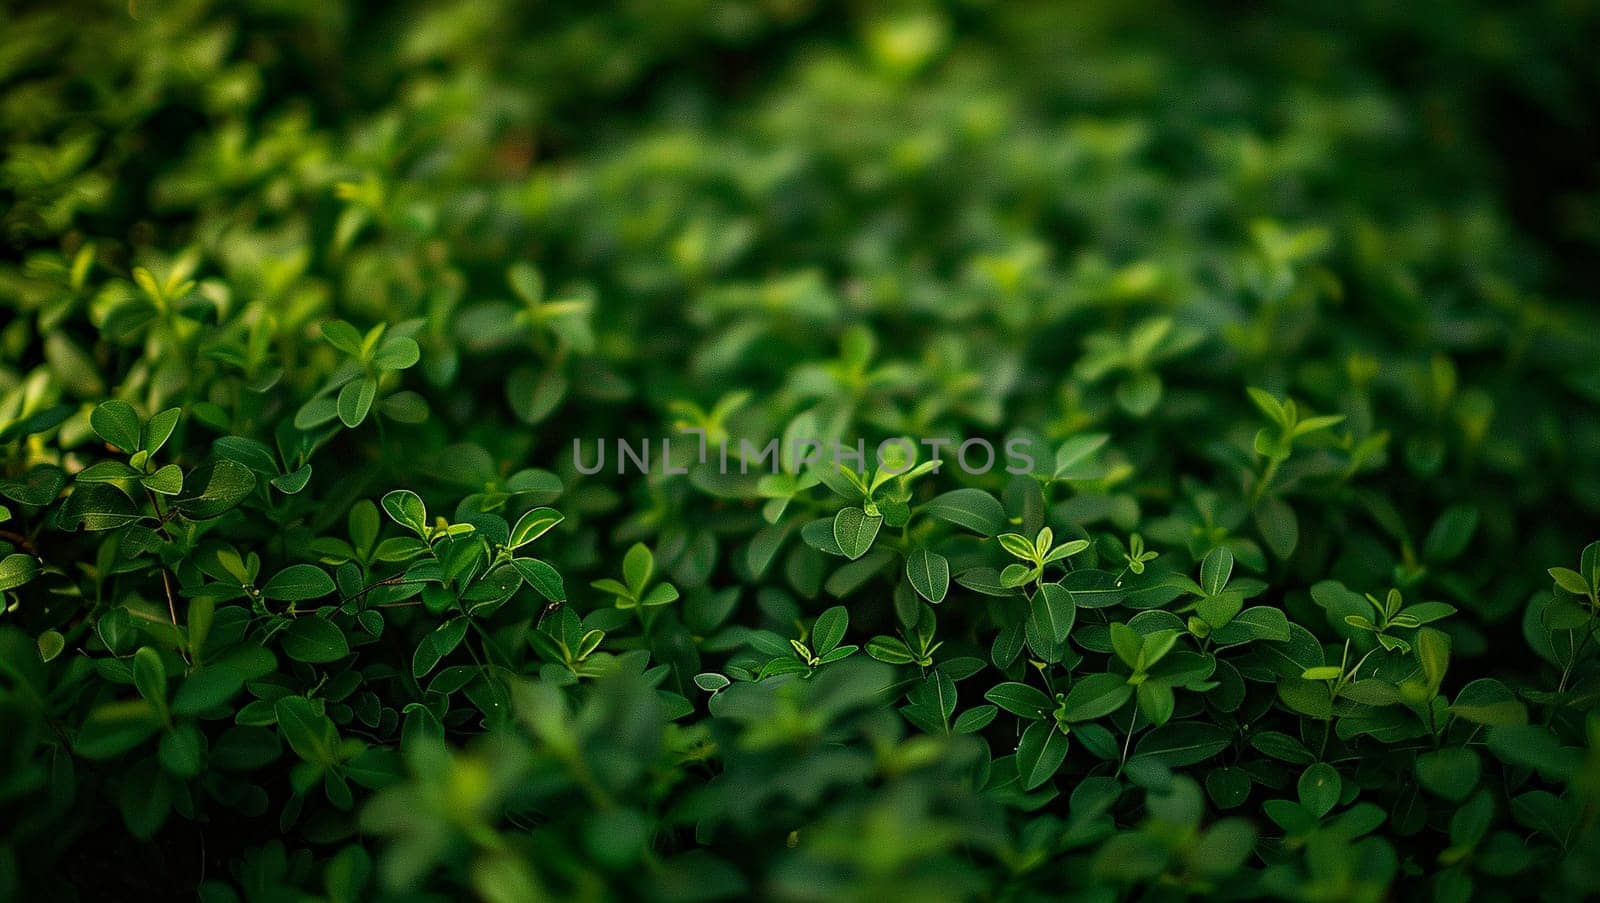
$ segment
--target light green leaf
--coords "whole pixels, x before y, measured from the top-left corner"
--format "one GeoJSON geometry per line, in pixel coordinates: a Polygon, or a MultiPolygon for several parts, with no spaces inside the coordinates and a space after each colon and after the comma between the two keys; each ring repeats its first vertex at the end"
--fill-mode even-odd
{"type": "Polygon", "coordinates": [[[629,590],[636,596],[640,595],[654,573],[654,559],[651,550],[642,543],[634,543],[625,555],[622,569],[625,583],[629,590]]]}
{"type": "Polygon", "coordinates": [[[950,577],[948,561],[943,555],[923,548],[916,548],[911,551],[906,560],[906,572],[909,581],[918,594],[932,603],[937,604],[943,601],[948,592],[950,577]]]}
{"type": "Polygon", "coordinates": [[[65,638],[57,631],[52,629],[42,632],[37,639],[36,644],[42,661],[47,663],[59,656],[65,647],[65,638]]]}
{"type": "Polygon", "coordinates": [[[141,478],[140,482],[146,488],[156,493],[167,496],[178,495],[183,489],[183,475],[181,469],[175,464],[169,464],[160,468],[155,472],[141,478]]]}
{"type": "Polygon", "coordinates": [[[39,572],[38,560],[31,555],[20,553],[13,553],[0,560],[0,592],[17,588],[31,581],[39,572]]]}
{"type": "Polygon", "coordinates": [[[344,385],[338,394],[336,406],[339,419],[349,428],[354,428],[360,425],[366,418],[376,397],[377,381],[371,377],[362,377],[344,385]]]}
{"type": "Polygon", "coordinates": [[[107,443],[125,454],[129,454],[140,449],[141,424],[139,416],[133,407],[125,401],[114,399],[100,403],[90,414],[90,423],[96,434],[107,443]]]}
{"type": "Polygon", "coordinates": [[[863,556],[870,548],[878,533],[883,520],[881,516],[867,515],[862,508],[848,507],[839,511],[834,518],[832,531],[834,539],[845,556],[853,561],[863,556]]]}
{"type": "Polygon", "coordinates": [[[537,507],[523,514],[511,531],[508,547],[515,550],[533,542],[564,520],[564,515],[554,509],[546,507],[537,507]]]}
{"type": "Polygon", "coordinates": [[[381,506],[395,522],[420,536],[425,537],[428,531],[428,525],[425,505],[417,495],[409,490],[400,489],[389,492],[381,499],[381,506]]]}
{"type": "Polygon", "coordinates": [[[1586,597],[1590,591],[1590,587],[1583,576],[1574,570],[1563,567],[1554,567],[1547,570],[1558,586],[1570,593],[1586,597]]]}

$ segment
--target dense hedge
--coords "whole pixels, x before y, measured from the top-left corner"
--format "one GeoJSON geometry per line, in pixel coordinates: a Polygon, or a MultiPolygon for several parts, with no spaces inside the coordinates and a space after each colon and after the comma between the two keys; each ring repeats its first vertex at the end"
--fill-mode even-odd
{"type": "Polygon", "coordinates": [[[0,898],[407,899],[1032,899],[1208,896],[1308,900],[1584,898],[1600,881],[1600,348],[1595,4],[1273,4],[1271,11],[1158,3],[897,5],[695,0],[631,4],[414,3],[378,10],[303,0],[147,0],[0,9],[0,898]],[[860,461],[812,455],[806,439],[866,445],[860,461]],[[650,446],[647,473],[618,452],[650,446]]]}

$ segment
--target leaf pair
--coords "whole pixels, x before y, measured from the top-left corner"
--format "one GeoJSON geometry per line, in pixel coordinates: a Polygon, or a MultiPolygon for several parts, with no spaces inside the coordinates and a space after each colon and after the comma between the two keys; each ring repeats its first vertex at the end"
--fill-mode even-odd
{"type": "Polygon", "coordinates": [[[592,582],[591,586],[612,596],[615,607],[621,609],[646,608],[669,604],[679,598],[679,591],[670,583],[651,583],[655,566],[653,552],[642,543],[635,543],[624,556],[622,571],[623,581],[605,578],[592,582]]]}

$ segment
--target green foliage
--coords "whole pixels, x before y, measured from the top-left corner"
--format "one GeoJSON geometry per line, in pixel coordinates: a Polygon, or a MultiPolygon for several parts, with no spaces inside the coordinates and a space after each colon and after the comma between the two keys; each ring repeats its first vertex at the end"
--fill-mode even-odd
{"type": "Polygon", "coordinates": [[[1595,306],[1593,7],[1585,4],[1220,8],[1142,4],[679,3],[592,8],[476,1],[365,5],[187,1],[0,9],[0,899],[588,899],[969,900],[1234,898],[1336,901],[1594,898],[1600,882],[1600,307],[1595,306]]]}

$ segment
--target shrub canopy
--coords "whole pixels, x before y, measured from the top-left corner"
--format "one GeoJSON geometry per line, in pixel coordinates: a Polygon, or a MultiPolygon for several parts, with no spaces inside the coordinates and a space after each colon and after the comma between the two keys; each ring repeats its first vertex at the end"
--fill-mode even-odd
{"type": "Polygon", "coordinates": [[[1596,11],[1592,3],[1274,5],[1269,12],[1153,3],[888,5],[724,0],[595,6],[463,0],[372,8],[299,0],[173,0],[0,10],[0,898],[64,899],[198,894],[207,901],[406,899],[939,900],[1205,897],[1304,900],[1583,898],[1600,889],[1600,351],[1596,11]]]}

